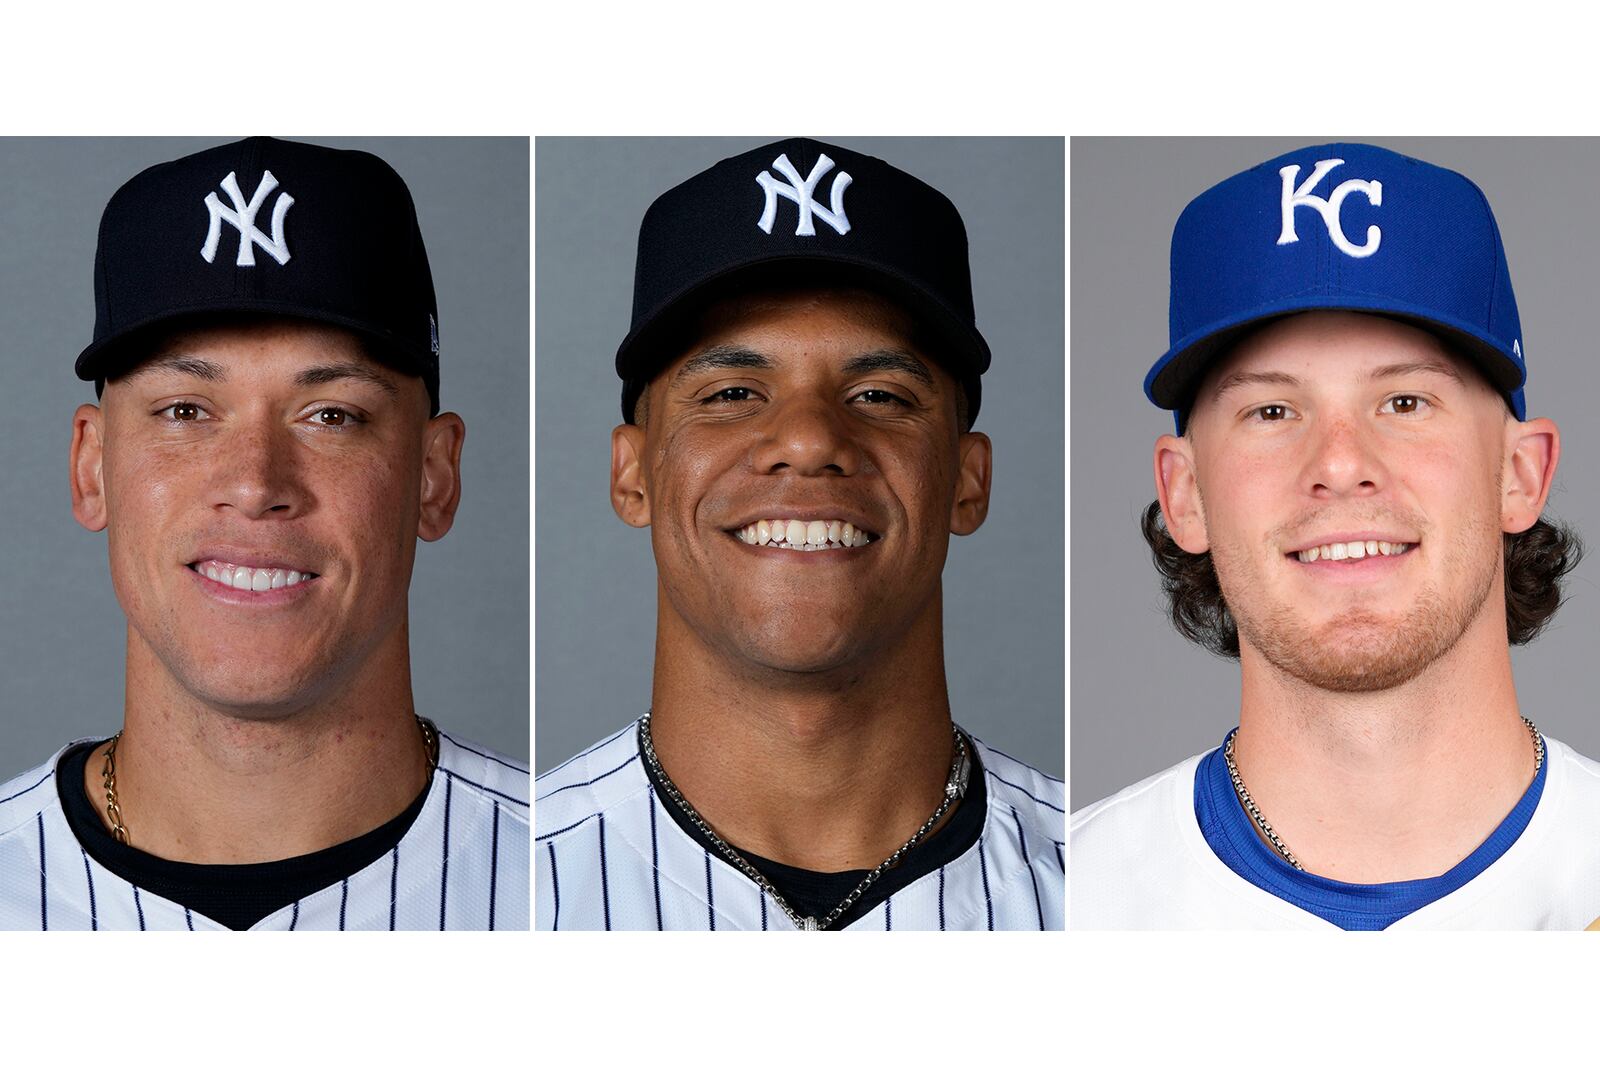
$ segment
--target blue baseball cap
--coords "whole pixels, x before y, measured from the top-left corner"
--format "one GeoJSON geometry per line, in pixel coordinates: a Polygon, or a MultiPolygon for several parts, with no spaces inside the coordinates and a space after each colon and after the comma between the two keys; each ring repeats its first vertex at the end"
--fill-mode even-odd
{"type": "Polygon", "coordinates": [[[1309,310],[1347,310],[1378,313],[1430,331],[1473,360],[1520,420],[1526,417],[1523,390],[1526,376],[1519,317],[1499,229],[1482,190],[1461,174],[1375,146],[1339,143],[1308,147],[1285,154],[1225,180],[1194,199],[1178,218],[1171,244],[1170,348],[1147,373],[1143,389],[1155,405],[1174,411],[1178,429],[1211,362],[1250,329],[1276,317],[1309,310]]]}

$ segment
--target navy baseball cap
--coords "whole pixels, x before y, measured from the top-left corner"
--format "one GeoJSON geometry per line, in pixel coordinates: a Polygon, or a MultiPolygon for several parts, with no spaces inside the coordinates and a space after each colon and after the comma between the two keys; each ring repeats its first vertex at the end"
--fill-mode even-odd
{"type": "Polygon", "coordinates": [[[1175,411],[1178,430],[1210,362],[1250,329],[1276,317],[1307,310],[1350,310],[1383,314],[1432,332],[1472,359],[1519,419],[1525,418],[1525,365],[1518,312],[1499,230],[1484,193],[1461,174],[1372,145],[1337,143],[1295,150],[1227,179],[1194,199],[1179,216],[1171,244],[1170,347],[1145,377],[1144,392],[1158,406],[1175,411]]]}
{"type": "Polygon", "coordinates": [[[990,349],[975,323],[966,231],[959,212],[947,197],[918,179],[877,158],[811,139],[788,139],[727,158],[658,197],[649,208],[640,227],[631,328],[616,355],[616,371],[623,381],[622,409],[625,422],[633,423],[635,403],[651,379],[680,353],[671,346],[674,333],[719,295],[743,284],[819,281],[860,285],[883,293],[911,313],[919,326],[935,338],[939,350],[928,353],[956,377],[966,391],[969,422],[976,417],[981,397],[979,377],[990,365],[990,349]]]}
{"type": "Polygon", "coordinates": [[[114,193],[101,217],[95,268],[96,319],[92,343],[76,358],[76,374],[97,383],[131,368],[140,352],[128,342],[186,319],[223,313],[282,315],[345,327],[370,342],[371,355],[395,369],[424,378],[434,414],[438,413],[438,319],[432,277],[410,192],[390,165],[372,154],[257,136],[144,169],[114,193]]]}

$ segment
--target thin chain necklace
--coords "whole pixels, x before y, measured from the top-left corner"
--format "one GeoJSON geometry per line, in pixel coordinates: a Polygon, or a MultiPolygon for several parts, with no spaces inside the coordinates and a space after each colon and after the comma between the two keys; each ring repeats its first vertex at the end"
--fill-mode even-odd
{"type": "Polygon", "coordinates": [[[966,792],[971,769],[966,740],[960,729],[952,725],[955,752],[940,805],[908,840],[875,868],[830,911],[822,919],[799,915],[760,871],[717,834],[674,785],[657,758],[653,745],[649,714],[645,714],[638,727],[641,747],[653,774],[678,807],[723,856],[760,887],[799,929],[805,931],[826,930],[874,884],[882,874],[894,866],[914,847],[966,792]]]}
{"type": "MultiPolygon", "coordinates": [[[[115,753],[123,732],[119,730],[113,737],[105,753],[102,772],[106,801],[106,814],[114,839],[123,844],[130,844],[130,838],[117,798],[115,772],[115,753]]],[[[416,719],[427,754],[429,779],[438,765],[439,749],[439,739],[437,731],[431,721],[418,715],[416,719]]]]}
{"type": "MultiPolygon", "coordinates": [[[[1305,869],[1263,815],[1246,787],[1238,770],[1234,755],[1234,744],[1237,731],[1236,727],[1228,736],[1223,752],[1226,768],[1239,800],[1261,833],[1285,861],[1298,871],[1305,869]]],[[[1541,771],[1545,756],[1545,747],[1542,737],[1534,723],[1524,715],[1522,721],[1532,738],[1536,757],[1535,776],[1541,771]]]]}

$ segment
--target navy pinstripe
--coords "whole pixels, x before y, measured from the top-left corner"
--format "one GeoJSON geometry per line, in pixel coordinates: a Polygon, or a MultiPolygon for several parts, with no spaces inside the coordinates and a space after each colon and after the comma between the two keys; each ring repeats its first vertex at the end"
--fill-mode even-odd
{"type": "Polygon", "coordinates": [[[653,787],[647,794],[647,803],[649,807],[649,819],[651,835],[652,859],[652,874],[657,927],[659,931],[664,929],[661,899],[659,860],[659,846],[657,833],[655,808],[657,804],[653,787]]]}
{"type": "Polygon", "coordinates": [[[191,931],[195,930],[194,929],[192,918],[192,913],[188,907],[185,907],[185,917],[187,928],[191,931]]]}
{"type": "Polygon", "coordinates": [[[559,930],[559,882],[557,874],[556,854],[552,843],[547,846],[549,856],[553,902],[552,930],[559,930]]]}
{"type": "Polygon", "coordinates": [[[458,748],[525,775],[530,773],[528,769],[517,766],[490,753],[465,744],[441,731],[440,735],[458,748]]]}
{"type": "Polygon", "coordinates": [[[92,872],[86,851],[80,848],[80,852],[83,856],[89,898],[91,919],[91,931],[98,931],[97,909],[92,872]]]}
{"type": "Polygon", "coordinates": [[[1055,849],[1061,869],[1065,874],[1064,851],[1062,843],[1056,843],[1055,849]]]}
{"type": "Polygon", "coordinates": [[[535,781],[541,781],[560,771],[579,759],[592,754],[611,744],[626,734],[635,729],[636,723],[630,724],[606,739],[575,755],[554,768],[538,776],[535,781]]]}
{"type": "Polygon", "coordinates": [[[1010,809],[1017,829],[1019,846],[1023,863],[1027,867],[1032,885],[1039,921],[1039,927],[1041,931],[1045,929],[1042,900],[1040,896],[1037,877],[1029,863],[1028,853],[1021,819],[1016,809],[1013,805],[1010,809]]]}
{"type": "Polygon", "coordinates": [[[945,868],[942,864],[938,871],[939,881],[938,904],[939,926],[941,931],[946,930],[945,909],[945,868]]]}
{"type": "Polygon", "coordinates": [[[299,911],[299,901],[294,901],[289,930],[295,930],[297,924],[299,911]]]}
{"type": "Polygon", "coordinates": [[[1021,793],[1037,803],[1054,811],[1064,814],[1066,810],[1036,796],[1021,786],[1002,778],[991,770],[987,772],[991,778],[1000,783],[1021,793]]]}
{"type": "Polygon", "coordinates": [[[439,767],[435,769],[446,776],[447,781],[455,779],[480,791],[511,802],[526,808],[530,807],[530,803],[485,785],[472,779],[454,773],[443,767],[439,767]]]}
{"type": "Polygon", "coordinates": [[[44,828],[42,812],[38,817],[40,868],[40,894],[41,916],[41,930],[48,930],[46,859],[44,828]]]}
{"type": "Polygon", "coordinates": [[[984,838],[980,836],[978,844],[978,853],[987,914],[987,927],[991,932],[994,928],[993,901],[988,878],[986,858],[984,852],[984,838]]]}
{"type": "Polygon", "coordinates": [[[54,774],[53,769],[32,785],[25,788],[5,798],[0,798],[0,805],[28,793],[50,779],[54,774]]]}
{"type": "Polygon", "coordinates": [[[440,895],[440,921],[439,930],[446,930],[446,914],[449,852],[449,839],[451,808],[451,791],[452,779],[447,774],[446,783],[443,822],[443,844],[440,895]]]}
{"type": "Polygon", "coordinates": [[[339,930],[344,930],[346,926],[346,907],[348,899],[349,880],[346,878],[342,880],[341,893],[341,898],[339,916],[339,930]]]}
{"type": "Polygon", "coordinates": [[[712,870],[710,853],[704,853],[708,917],[708,930],[715,931],[715,921],[714,898],[712,883],[712,870]]]}
{"type": "Polygon", "coordinates": [[[389,909],[389,929],[392,931],[396,929],[397,893],[398,881],[398,841],[392,851],[391,880],[391,897],[389,909]]]}
{"type": "Polygon", "coordinates": [[[892,905],[892,895],[885,899],[884,903],[885,915],[885,930],[892,930],[892,924],[891,909],[892,905]]]}
{"type": "Polygon", "coordinates": [[[766,892],[757,887],[760,904],[761,922],[761,927],[763,931],[768,930],[768,917],[766,901],[766,892]]]}
{"type": "Polygon", "coordinates": [[[134,884],[133,888],[133,895],[139,922],[139,927],[141,931],[146,930],[146,922],[142,907],[142,902],[138,887],[134,884]]]}
{"type": "Polygon", "coordinates": [[[604,814],[598,818],[599,846],[599,852],[601,875],[602,898],[604,914],[605,929],[609,931],[611,927],[611,917],[607,865],[606,860],[604,814]]]}
{"type": "Polygon", "coordinates": [[[498,867],[499,820],[500,808],[499,803],[494,801],[491,846],[491,861],[488,927],[492,932],[495,928],[495,913],[498,867]]]}
{"type": "Polygon", "coordinates": [[[586,782],[575,782],[558,788],[540,797],[541,802],[569,789],[581,788],[589,786],[623,770],[640,757],[635,752],[629,759],[622,764],[586,782]]]}
{"type": "Polygon", "coordinates": [[[597,817],[598,813],[591,813],[578,821],[556,830],[537,836],[534,841],[544,841],[551,838],[556,837],[587,822],[589,819],[597,817]]]}

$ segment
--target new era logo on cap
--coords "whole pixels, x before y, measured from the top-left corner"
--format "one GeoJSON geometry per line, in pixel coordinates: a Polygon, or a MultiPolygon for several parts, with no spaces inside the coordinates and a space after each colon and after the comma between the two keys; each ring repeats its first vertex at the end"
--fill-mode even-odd
{"type": "Polygon", "coordinates": [[[1525,417],[1520,323],[1499,230],[1482,191],[1460,174],[1371,145],[1333,144],[1296,150],[1227,179],[1194,199],[1181,215],[1172,233],[1169,349],[1145,376],[1145,392],[1155,404],[1175,411],[1181,433],[1184,413],[1208,367],[1249,329],[1280,316],[1308,310],[1354,310],[1389,315],[1434,332],[1476,363],[1519,418],[1525,417]]]}

